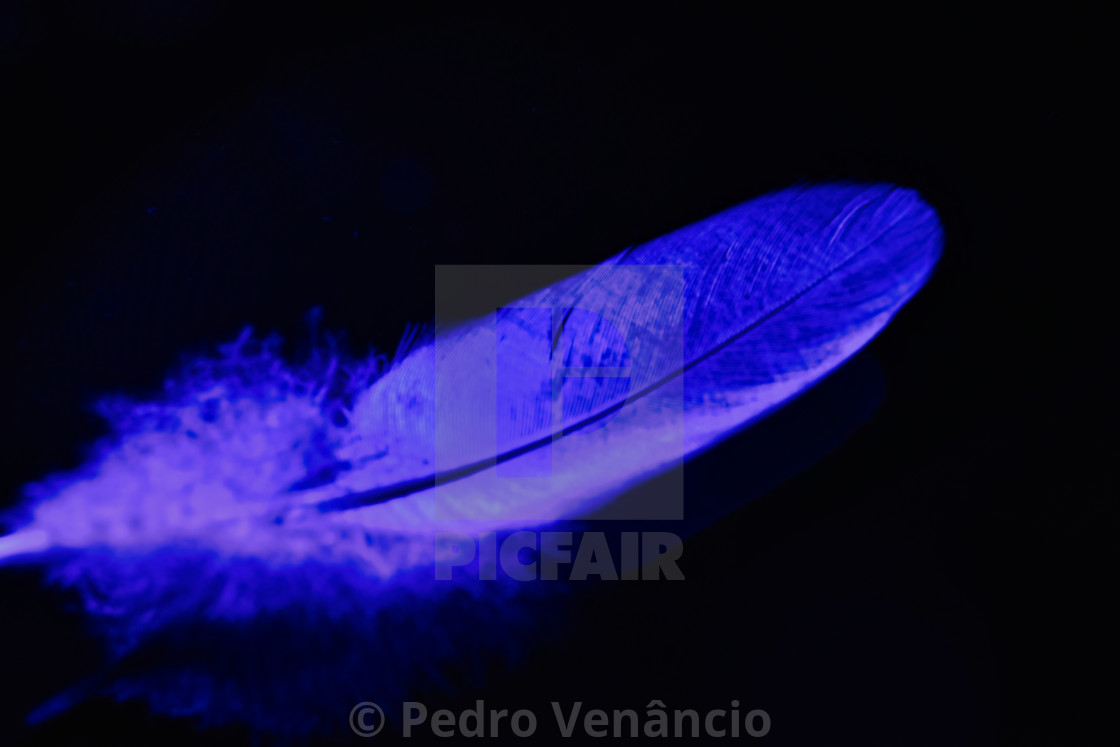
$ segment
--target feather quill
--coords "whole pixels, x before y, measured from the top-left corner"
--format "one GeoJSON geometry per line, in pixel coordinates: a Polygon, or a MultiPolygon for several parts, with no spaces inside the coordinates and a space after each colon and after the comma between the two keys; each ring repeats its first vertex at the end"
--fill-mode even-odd
{"type": "MultiPolygon", "coordinates": [[[[759,198],[637,247],[501,308],[488,317],[409,339],[387,370],[380,359],[344,365],[335,356],[301,370],[285,368],[268,348],[253,353],[244,335],[219,358],[184,371],[161,403],[108,402],[103,409],[117,430],[84,471],[31,485],[19,530],[0,539],[0,559],[40,559],[56,583],[78,589],[109,645],[114,668],[152,639],[183,641],[182,625],[197,616],[238,629],[300,607],[320,626],[344,623],[356,637],[384,628],[386,612],[402,606],[435,610],[446,601],[446,587],[430,583],[438,532],[476,533],[536,527],[570,517],[612,517],[613,498],[718,442],[802,393],[865,345],[927,280],[939,256],[942,238],[936,215],[914,192],[886,185],[837,184],[793,188],[759,198]],[[169,604],[170,587],[193,590],[169,604]],[[193,571],[206,581],[202,589],[185,581],[193,571]]],[[[116,675],[103,690],[122,698],[143,694],[160,710],[252,722],[262,702],[287,707],[241,683],[242,701],[199,699],[199,688],[216,688],[217,673],[203,686],[169,665],[167,670],[116,675]]],[[[681,503],[650,501],[627,518],[681,519],[681,503]]],[[[506,592],[471,588],[475,611],[500,608],[506,592]]],[[[315,706],[306,704],[301,731],[318,725],[315,706]]],[[[382,669],[382,691],[396,671],[382,669]]]]}

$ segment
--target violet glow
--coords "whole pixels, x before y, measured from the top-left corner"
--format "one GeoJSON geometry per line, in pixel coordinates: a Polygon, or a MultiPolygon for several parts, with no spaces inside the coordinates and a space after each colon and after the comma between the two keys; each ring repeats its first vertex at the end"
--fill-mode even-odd
{"type": "MultiPolygon", "coordinates": [[[[942,238],[935,213],[912,192],[886,186],[830,185],[784,191],[754,200],[627,252],[510,305],[517,309],[576,309],[559,329],[528,314],[499,314],[405,345],[390,366],[383,357],[357,362],[322,354],[299,368],[281,361],[275,342],[255,343],[247,333],[212,359],[198,359],[172,379],[159,402],[105,401],[100,409],[115,431],[81,473],[55,477],[28,488],[27,520],[0,542],[0,558],[42,557],[54,582],[78,589],[97,630],[106,638],[115,668],[151,641],[176,641],[172,649],[218,662],[212,637],[187,635],[188,623],[233,631],[226,657],[244,669],[268,672],[270,652],[250,644],[258,626],[339,631],[339,639],[368,641],[387,662],[407,655],[389,642],[424,638],[409,626],[453,605],[466,606],[497,649],[506,644],[502,621],[529,608],[510,601],[547,591],[458,583],[461,598],[431,580],[437,532],[507,531],[593,513],[626,490],[674,467],[800,394],[862,348],[924,283],[938,258],[942,238]],[[568,377],[553,391],[552,368],[516,362],[540,354],[540,340],[564,365],[627,369],[627,383],[604,377],[568,377]],[[603,326],[602,319],[623,320],[630,333],[624,343],[603,326]],[[548,447],[549,468],[542,478],[539,461],[548,447]],[[500,379],[502,408],[496,409],[494,382],[500,379]]],[[[234,688],[240,697],[217,704],[210,694],[236,675],[218,668],[191,668],[186,657],[142,673],[113,674],[96,689],[124,698],[144,694],[156,710],[270,727],[285,709],[295,731],[316,729],[314,697],[295,714],[285,694],[260,690],[283,686],[306,690],[309,679],[251,677],[234,688]]],[[[401,659],[376,675],[379,692],[398,690],[411,662],[401,659]]],[[[346,668],[346,648],[328,643],[311,659],[328,671],[346,668]]],[[[88,695],[86,684],[43,712],[88,695]]]]}

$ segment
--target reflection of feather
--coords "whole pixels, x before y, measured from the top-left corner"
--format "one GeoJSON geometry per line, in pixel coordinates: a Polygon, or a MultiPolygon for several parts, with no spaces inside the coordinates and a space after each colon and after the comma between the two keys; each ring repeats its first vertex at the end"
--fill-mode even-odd
{"type": "MultiPolygon", "coordinates": [[[[213,721],[245,719],[262,728],[314,729],[319,707],[309,695],[293,711],[291,698],[241,670],[272,671],[271,652],[252,645],[253,631],[307,629],[338,637],[300,660],[330,674],[300,674],[301,693],[318,681],[350,681],[336,672],[346,666],[357,696],[407,687],[392,680],[412,664],[397,610],[433,617],[467,604],[476,619],[502,617],[511,593],[504,585],[457,584],[471,594],[452,598],[432,579],[433,531],[477,532],[543,525],[563,517],[612,516],[613,497],[705,448],[806,389],[863,346],[925,281],[940,251],[940,230],[934,213],[911,192],[884,186],[839,185],[792,189],[761,198],[611,258],[482,319],[407,342],[387,371],[377,359],[355,366],[325,356],[296,371],[281,365],[273,349],[243,337],[215,361],[198,361],[174,381],[160,404],[106,403],[103,409],[118,431],[87,471],[29,488],[29,515],[16,533],[0,538],[0,557],[42,557],[56,582],[78,588],[113,653],[114,668],[99,691],[122,697],[144,694],[159,710],[207,715],[213,721]],[[378,661],[375,673],[344,662],[356,637],[378,661]],[[136,652],[150,647],[180,652],[146,668],[135,665],[136,652]],[[199,617],[227,643],[190,632],[199,617]],[[188,665],[199,658],[219,662],[208,669],[188,665]]],[[[671,492],[616,515],[642,519],[679,519],[680,494],[671,492]]],[[[447,282],[475,282],[469,267],[447,282]]]]}

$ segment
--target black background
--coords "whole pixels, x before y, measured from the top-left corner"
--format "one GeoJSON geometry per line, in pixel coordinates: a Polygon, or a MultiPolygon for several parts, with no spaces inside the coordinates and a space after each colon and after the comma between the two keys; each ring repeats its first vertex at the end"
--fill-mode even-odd
{"type": "MultiPolygon", "coordinates": [[[[722,707],[734,696],[771,712],[777,744],[1070,744],[1091,742],[1093,717],[1111,704],[1105,634],[1116,521],[1112,506],[1114,337],[1105,326],[1111,245],[1086,228],[1104,208],[1103,152],[1106,24],[1088,11],[816,8],[701,10],[651,5],[577,11],[556,4],[532,11],[366,10],[321,3],[306,8],[136,1],[99,9],[87,3],[7,4],[0,16],[4,148],[3,248],[4,502],[15,504],[20,484],[80,463],[81,448],[104,429],[86,408],[100,393],[154,393],[178,357],[233,338],[247,323],[299,343],[309,308],[322,306],[328,328],[347,331],[352,351],[394,350],[406,323],[431,319],[434,264],[586,264],[772,189],[809,178],[883,179],[915,188],[940,211],[948,240],[934,279],[870,348],[886,374],[886,400],[873,419],[817,465],[687,542],[684,585],[596,586],[575,599],[580,620],[564,641],[544,648],[519,672],[495,674],[486,698],[547,713],[550,698],[581,699],[611,708],[659,699],[672,706],[722,707]]],[[[147,715],[141,706],[93,702],[33,732],[18,725],[26,711],[89,670],[96,654],[29,570],[3,571],[3,729],[18,738],[78,742],[197,739],[186,724],[147,715]]],[[[739,484],[734,438],[705,459],[706,483],[733,493],[739,484]]]]}

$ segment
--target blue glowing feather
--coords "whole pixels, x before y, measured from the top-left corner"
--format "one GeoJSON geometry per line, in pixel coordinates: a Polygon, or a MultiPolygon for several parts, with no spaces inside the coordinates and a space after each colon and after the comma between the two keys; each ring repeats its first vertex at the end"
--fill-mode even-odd
{"type": "MultiPolygon", "coordinates": [[[[389,367],[382,358],[351,364],[323,356],[298,370],[282,365],[274,349],[243,336],[214,360],[201,360],[182,372],[159,403],[107,402],[102,409],[117,431],[85,471],[32,485],[19,530],[0,539],[0,558],[42,559],[54,582],[78,589],[111,654],[108,673],[73,692],[43,713],[95,692],[122,698],[144,696],[157,711],[202,716],[210,723],[242,720],[264,729],[305,732],[322,727],[321,713],[340,704],[316,701],[327,688],[313,684],[352,681],[356,699],[406,691],[410,642],[430,649],[438,634],[422,639],[413,624],[448,612],[489,622],[490,647],[501,650],[511,608],[532,615],[509,599],[560,591],[458,582],[469,594],[452,598],[432,577],[437,532],[477,533],[540,526],[569,517],[611,517],[619,494],[677,465],[803,392],[864,346],[926,281],[940,253],[941,233],[935,213],[911,191],[880,185],[823,185],[772,193],[618,255],[481,318],[408,341],[389,367]],[[242,675],[241,670],[270,671],[270,651],[255,650],[251,639],[263,625],[295,636],[295,629],[330,630],[340,641],[359,641],[373,668],[351,663],[355,647],[334,643],[304,654],[316,672],[301,670],[298,708],[292,708],[291,677],[242,675]],[[136,652],[156,644],[181,654],[142,668],[130,664],[136,652]],[[192,621],[225,631],[224,643],[188,632],[192,621]],[[238,661],[237,667],[187,667],[198,659],[238,661]]],[[[650,500],[628,518],[680,519],[681,503],[650,500]]],[[[434,670],[454,656],[449,645],[446,657],[423,658],[434,670]]]]}

